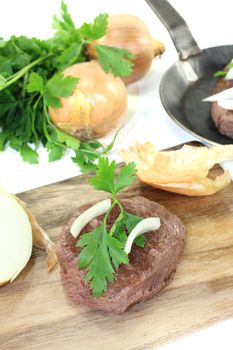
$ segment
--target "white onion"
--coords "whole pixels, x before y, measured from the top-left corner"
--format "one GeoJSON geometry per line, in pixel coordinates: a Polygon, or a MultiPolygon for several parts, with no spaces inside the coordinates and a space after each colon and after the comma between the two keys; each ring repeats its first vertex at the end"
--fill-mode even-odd
{"type": "Polygon", "coordinates": [[[13,196],[1,188],[0,189],[0,285],[4,284],[10,281],[13,281],[26,265],[32,253],[32,230],[30,222],[26,213],[22,207],[13,196]]]}
{"type": "Polygon", "coordinates": [[[146,232],[157,230],[161,225],[160,220],[159,218],[152,217],[148,217],[150,218],[147,218],[138,223],[135,227],[131,232],[128,237],[124,249],[125,253],[129,254],[131,250],[132,245],[136,237],[146,232]]]}
{"type": "Polygon", "coordinates": [[[230,100],[226,99],[221,99],[217,101],[218,105],[223,108],[229,110],[233,110],[233,99],[230,100]]]}
{"type": "Polygon", "coordinates": [[[230,110],[233,110],[233,87],[224,90],[218,93],[208,97],[202,100],[204,102],[217,102],[220,107],[230,110]]]}
{"type": "Polygon", "coordinates": [[[221,99],[233,99],[233,86],[232,88],[226,89],[218,93],[208,97],[202,100],[204,102],[212,102],[217,101],[221,99]]]}
{"type": "MultiPolygon", "coordinates": [[[[224,80],[232,80],[233,78],[233,68],[230,68],[227,73],[225,77],[224,76],[224,80]]],[[[233,61],[233,58],[232,61],[230,62],[232,65],[233,61]]]]}

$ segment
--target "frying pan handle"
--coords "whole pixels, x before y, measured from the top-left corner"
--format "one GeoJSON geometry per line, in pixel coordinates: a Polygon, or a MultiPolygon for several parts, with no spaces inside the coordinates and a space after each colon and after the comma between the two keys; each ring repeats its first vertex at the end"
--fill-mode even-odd
{"type": "Polygon", "coordinates": [[[202,52],[200,48],[198,47],[197,43],[193,37],[185,21],[167,0],[146,0],[146,1],[155,13],[163,23],[167,29],[172,39],[177,51],[179,55],[180,60],[186,60],[193,56],[200,55],[202,52]]]}

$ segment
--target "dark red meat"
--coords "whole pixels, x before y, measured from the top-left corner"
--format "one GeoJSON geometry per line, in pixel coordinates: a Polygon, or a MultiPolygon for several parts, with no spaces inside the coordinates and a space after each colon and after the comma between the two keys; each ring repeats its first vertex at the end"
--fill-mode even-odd
{"type": "MultiPolygon", "coordinates": [[[[91,294],[90,286],[85,281],[86,270],[77,270],[77,257],[80,249],[75,247],[75,240],[70,233],[70,228],[76,217],[77,217],[91,205],[86,205],[81,207],[76,210],[73,216],[62,230],[61,236],[57,244],[57,252],[61,270],[61,277],[64,288],[69,298],[78,303],[85,305],[94,309],[104,310],[111,313],[118,314],[123,312],[131,305],[145,300],[150,298],[157,293],[166,285],[170,282],[175,271],[178,260],[185,242],[186,231],[183,225],[179,219],[162,206],[156,203],[142,197],[133,197],[135,198],[122,200],[122,204],[128,212],[144,217],[160,217],[161,223],[161,227],[156,231],[146,233],[147,240],[144,249],[134,245],[129,256],[130,260],[130,265],[121,265],[117,272],[115,282],[108,285],[108,291],[103,294],[100,298],[94,298],[91,294]]],[[[101,217],[95,219],[84,228],[82,232],[87,232],[91,230],[100,223],[101,217]]],[[[109,226],[118,213],[117,207],[109,219],[109,226]]]]}
{"type": "MultiPolygon", "coordinates": [[[[217,102],[213,102],[211,108],[211,110],[212,118],[214,122],[216,127],[220,133],[229,137],[229,138],[233,138],[233,110],[228,110],[223,108],[219,106],[217,102]]],[[[226,89],[233,87],[233,80],[224,80],[224,78],[220,78],[215,85],[213,90],[213,94],[216,94],[226,89]]]]}

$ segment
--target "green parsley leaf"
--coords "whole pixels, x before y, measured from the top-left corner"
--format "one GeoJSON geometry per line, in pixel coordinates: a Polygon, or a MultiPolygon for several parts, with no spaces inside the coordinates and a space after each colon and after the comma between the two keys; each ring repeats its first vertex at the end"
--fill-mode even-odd
{"type": "Polygon", "coordinates": [[[89,38],[89,40],[94,40],[98,39],[102,37],[106,34],[108,23],[108,14],[106,13],[101,13],[94,19],[94,23],[92,29],[92,38],[89,38]]]}
{"type": "Polygon", "coordinates": [[[122,244],[122,242],[108,234],[107,237],[107,241],[109,252],[109,254],[111,258],[112,263],[116,271],[119,268],[120,264],[128,264],[129,262],[128,256],[124,251],[124,244],[122,244]]]}
{"type": "Polygon", "coordinates": [[[136,175],[135,177],[136,171],[136,164],[132,162],[129,163],[129,164],[121,168],[121,169],[117,178],[115,191],[116,193],[120,191],[122,189],[130,185],[136,180],[136,175]]]}
{"type": "Polygon", "coordinates": [[[0,56],[0,70],[1,76],[3,76],[5,78],[10,75],[12,74],[12,61],[7,57],[0,56]]]}
{"type": "MultiPolygon", "coordinates": [[[[144,218],[138,216],[127,212],[125,210],[124,223],[127,229],[128,233],[130,233],[140,221],[142,221],[144,218]]],[[[144,247],[146,240],[145,236],[143,234],[139,236],[134,240],[134,244],[135,244],[140,247],[144,247]]]]}
{"type": "Polygon", "coordinates": [[[94,149],[95,150],[99,148],[103,148],[103,147],[102,143],[98,140],[96,139],[92,139],[94,140],[90,140],[88,143],[88,144],[90,148],[90,149],[94,149]]]}
{"type": "Polygon", "coordinates": [[[4,85],[7,80],[4,76],[0,74],[0,88],[4,86],[4,85]]]}
{"type": "Polygon", "coordinates": [[[0,48],[4,48],[5,47],[7,42],[1,38],[0,39],[0,48]]]}
{"type": "Polygon", "coordinates": [[[64,153],[64,147],[57,145],[51,142],[47,142],[46,147],[48,151],[48,156],[49,162],[51,162],[56,161],[61,159],[64,153]]]}
{"type": "Polygon", "coordinates": [[[69,30],[75,29],[75,26],[70,14],[69,14],[67,6],[63,0],[62,0],[61,4],[62,16],[63,20],[66,25],[66,29],[69,30]]]}
{"type": "Polygon", "coordinates": [[[22,144],[22,140],[14,135],[10,135],[9,139],[10,147],[17,151],[20,151],[22,144]]]}
{"type": "Polygon", "coordinates": [[[141,234],[141,235],[135,238],[134,243],[136,246],[143,248],[145,246],[146,238],[144,234],[141,234]]]}
{"type": "Polygon", "coordinates": [[[8,133],[4,132],[1,132],[0,135],[0,151],[3,151],[5,147],[5,145],[7,141],[8,135],[9,137],[8,133]]]}
{"type": "Polygon", "coordinates": [[[108,152],[110,151],[113,146],[119,131],[120,130],[118,130],[115,135],[112,142],[108,145],[105,147],[97,140],[91,140],[87,142],[82,142],[81,141],[79,150],[76,153],[75,157],[72,157],[73,162],[77,164],[82,172],[87,173],[85,172],[90,172],[96,170],[97,168],[96,160],[102,155],[104,155],[108,152]]]}
{"type": "Polygon", "coordinates": [[[29,163],[32,164],[38,164],[38,160],[39,156],[38,153],[26,144],[23,144],[20,148],[20,154],[24,161],[29,163]]]}
{"type": "Polygon", "coordinates": [[[138,223],[144,219],[136,215],[129,213],[125,211],[125,213],[124,222],[129,233],[133,230],[138,223]]]}
{"type": "Polygon", "coordinates": [[[34,92],[38,92],[42,94],[43,94],[44,86],[43,78],[37,73],[36,72],[32,72],[29,77],[27,87],[27,91],[30,93],[34,92]]]}
{"type": "Polygon", "coordinates": [[[95,297],[100,297],[103,292],[107,290],[107,282],[114,282],[114,270],[112,266],[108,250],[107,237],[107,233],[104,224],[102,224],[93,231],[92,232],[82,236],[81,237],[78,242],[79,247],[85,247],[79,255],[78,262],[78,268],[88,267],[88,271],[86,276],[86,280],[91,282],[90,286],[95,297]]]}
{"type": "MultiPolygon", "coordinates": [[[[92,157],[82,149],[79,149],[76,153],[75,157],[72,157],[73,162],[78,165],[80,169],[83,173],[90,172],[96,170],[97,166],[93,161],[92,157]]],[[[98,158],[95,155],[94,160],[98,158]]]]}
{"type": "Polygon", "coordinates": [[[214,77],[223,77],[227,75],[228,69],[229,71],[232,67],[233,69],[233,62],[231,62],[226,66],[226,70],[222,71],[221,70],[216,72],[214,75],[214,77]]]}
{"type": "Polygon", "coordinates": [[[46,86],[46,90],[53,94],[55,96],[63,97],[67,97],[71,95],[75,87],[79,81],[79,79],[74,77],[69,76],[65,77],[62,73],[54,75],[47,83],[46,86]]]}
{"type": "Polygon", "coordinates": [[[73,31],[75,28],[74,22],[73,21],[68,11],[68,10],[67,6],[63,0],[62,0],[61,5],[61,10],[62,20],[59,20],[55,15],[53,18],[53,23],[52,25],[54,29],[58,30],[73,31]]]}
{"type": "Polygon", "coordinates": [[[110,236],[107,232],[104,223],[103,223],[91,232],[82,235],[78,241],[76,245],[83,248],[78,257],[78,268],[81,269],[86,267],[88,271],[86,276],[86,280],[91,282],[90,285],[94,297],[100,297],[102,293],[107,290],[107,282],[114,282],[114,268],[117,269],[121,263],[128,264],[128,258],[127,254],[123,251],[123,244],[113,237],[110,236]]]}
{"type": "Polygon", "coordinates": [[[103,69],[106,73],[113,72],[111,73],[115,76],[124,77],[129,76],[132,72],[133,67],[133,63],[129,60],[133,58],[133,55],[127,51],[128,50],[108,46],[102,45],[95,45],[96,50],[99,63],[100,63],[103,69]]]}
{"type": "Polygon", "coordinates": [[[80,61],[80,57],[83,47],[83,43],[73,42],[70,46],[63,51],[61,55],[57,57],[58,65],[59,69],[61,70],[75,63],[80,61]]]}
{"type": "Polygon", "coordinates": [[[125,226],[124,222],[118,222],[115,229],[114,235],[125,247],[125,244],[127,240],[127,236],[125,228],[125,226]]]}
{"type": "Polygon", "coordinates": [[[47,91],[44,94],[44,98],[45,104],[46,106],[50,106],[54,108],[58,108],[62,107],[62,105],[60,101],[59,97],[54,96],[54,95],[47,91]]]}
{"type": "Polygon", "coordinates": [[[108,14],[106,13],[102,13],[95,18],[93,24],[89,23],[85,23],[80,27],[79,31],[82,37],[87,40],[89,41],[96,40],[102,37],[106,34],[108,22],[108,14]]]}
{"type": "Polygon", "coordinates": [[[101,227],[97,227],[96,229],[88,233],[82,235],[75,245],[78,247],[85,247],[80,253],[78,257],[78,268],[81,269],[87,267],[90,263],[93,257],[96,253],[101,235],[102,233],[102,229],[101,227]]]}
{"type": "Polygon", "coordinates": [[[129,186],[131,184],[135,181],[136,177],[135,176],[136,172],[135,163],[130,163],[126,166],[122,167],[117,178],[115,179],[116,162],[112,160],[111,164],[107,158],[99,158],[98,167],[95,177],[89,178],[89,183],[94,186],[97,190],[101,190],[115,194],[125,187],[129,186]]]}
{"type": "Polygon", "coordinates": [[[67,147],[72,149],[75,151],[77,151],[79,149],[80,145],[80,141],[74,137],[70,135],[65,133],[54,127],[52,130],[51,134],[53,138],[61,143],[64,143],[67,147]]]}
{"type": "Polygon", "coordinates": [[[227,72],[225,71],[216,71],[218,72],[214,73],[214,77],[219,77],[226,76],[227,72]]]}
{"type": "Polygon", "coordinates": [[[64,75],[60,73],[61,74],[56,74],[49,80],[48,81],[45,86],[44,93],[45,102],[47,106],[55,107],[56,108],[61,107],[61,103],[59,99],[59,97],[67,97],[71,95],[73,91],[79,80],[78,78],[73,77],[69,76],[65,77],[64,75]]]}
{"type": "Polygon", "coordinates": [[[98,169],[96,173],[96,176],[89,179],[89,183],[93,186],[98,190],[102,190],[110,193],[114,193],[115,191],[115,186],[114,175],[116,167],[116,162],[114,161],[113,160],[110,164],[108,159],[106,158],[99,158],[98,167],[98,169]]]}

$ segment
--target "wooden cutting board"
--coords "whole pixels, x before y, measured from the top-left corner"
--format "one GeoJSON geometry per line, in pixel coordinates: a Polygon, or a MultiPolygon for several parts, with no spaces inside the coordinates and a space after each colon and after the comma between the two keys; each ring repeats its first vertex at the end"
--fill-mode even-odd
{"type": "MultiPolygon", "coordinates": [[[[187,197],[154,189],[137,181],[130,189],[121,194],[125,197],[140,195],[164,205],[182,219],[188,231],[186,247],[177,269],[173,282],[158,295],[147,302],[136,305],[120,316],[110,316],[101,312],[96,312],[82,306],[75,305],[66,298],[60,281],[59,268],[49,274],[45,268],[45,253],[35,248],[30,262],[16,281],[0,289],[0,349],[31,349],[47,349],[51,350],[70,349],[88,350],[151,349],[197,330],[233,316],[233,184],[215,195],[208,197],[187,197]]],[[[57,240],[62,227],[76,207],[93,200],[105,198],[105,193],[95,191],[87,183],[87,176],[81,176],[23,193],[19,197],[26,202],[41,224],[48,232],[53,240],[57,240]]]]}

